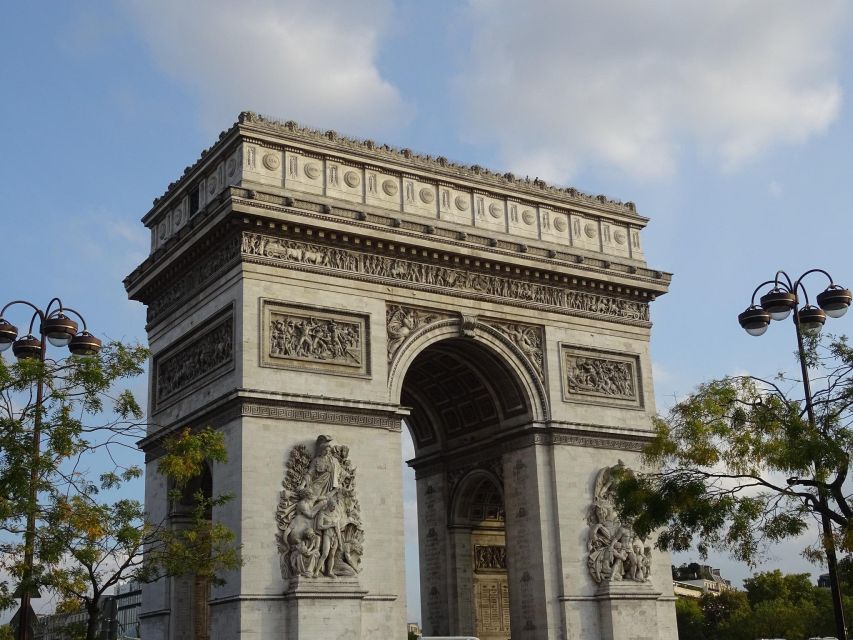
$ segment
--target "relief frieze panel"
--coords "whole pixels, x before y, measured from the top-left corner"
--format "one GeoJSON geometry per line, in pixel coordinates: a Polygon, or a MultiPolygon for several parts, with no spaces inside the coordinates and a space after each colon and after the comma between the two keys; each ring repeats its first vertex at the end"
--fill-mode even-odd
{"type": "Polygon", "coordinates": [[[474,571],[492,570],[507,571],[507,558],[505,545],[474,545],[474,571]]]}
{"type": "Polygon", "coordinates": [[[155,357],[153,366],[155,379],[154,388],[156,401],[158,405],[182,392],[196,388],[204,382],[208,382],[219,373],[223,373],[233,367],[234,341],[234,330],[233,313],[230,308],[225,315],[211,321],[197,333],[186,339],[180,344],[155,357]]]}
{"type": "Polygon", "coordinates": [[[563,390],[564,401],[587,402],[642,408],[643,403],[639,372],[639,357],[635,355],[572,346],[561,344],[561,358],[563,390]]]}
{"type": "Polygon", "coordinates": [[[335,310],[299,305],[292,305],[272,300],[262,300],[262,323],[261,365],[270,367],[319,371],[359,376],[369,376],[368,320],[366,315],[343,313],[335,310]]]}
{"type": "Polygon", "coordinates": [[[399,258],[247,232],[242,237],[241,251],[244,256],[262,258],[298,266],[302,269],[337,272],[346,277],[383,282],[390,280],[414,288],[440,291],[475,299],[500,300],[526,307],[540,307],[553,311],[616,320],[646,326],[649,320],[648,304],[627,299],[539,283],[465,269],[448,267],[399,258]]]}
{"type": "Polygon", "coordinates": [[[147,321],[152,324],[177,305],[195,293],[218,276],[222,270],[232,264],[236,264],[240,255],[240,241],[238,237],[229,237],[213,248],[206,251],[186,269],[183,273],[167,286],[160,287],[155,295],[147,301],[147,321]]]}

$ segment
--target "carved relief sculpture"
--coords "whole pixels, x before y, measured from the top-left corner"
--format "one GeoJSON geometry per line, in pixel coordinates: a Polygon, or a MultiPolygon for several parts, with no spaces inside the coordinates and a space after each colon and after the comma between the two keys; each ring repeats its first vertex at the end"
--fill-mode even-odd
{"type": "Polygon", "coordinates": [[[627,398],[634,398],[636,394],[635,390],[634,377],[630,362],[595,358],[580,357],[570,354],[567,358],[567,371],[566,380],[570,391],[582,392],[627,398]]]}
{"type": "Polygon", "coordinates": [[[351,314],[311,306],[297,305],[271,300],[264,300],[262,317],[264,336],[261,357],[262,366],[307,370],[320,370],[348,375],[369,375],[367,339],[367,316],[351,314]]]}
{"type": "Polygon", "coordinates": [[[301,266],[310,270],[331,270],[355,275],[359,279],[382,281],[393,280],[395,284],[408,283],[415,288],[436,289],[462,293],[467,297],[500,298],[520,303],[524,306],[539,305],[585,314],[645,323],[649,321],[648,304],[616,297],[542,284],[469,270],[445,267],[416,261],[337,248],[251,233],[243,233],[241,248],[244,256],[257,256],[301,266]]]}
{"type": "Polygon", "coordinates": [[[501,570],[506,571],[507,567],[506,554],[506,547],[503,545],[474,545],[474,570],[501,570]]]}
{"type": "Polygon", "coordinates": [[[491,321],[486,321],[489,325],[494,327],[513,342],[530,362],[533,366],[539,378],[544,381],[544,369],[543,340],[541,327],[514,323],[503,323],[491,321]]]}
{"type": "Polygon", "coordinates": [[[297,359],[320,360],[346,364],[360,364],[362,356],[360,340],[359,324],[347,323],[329,319],[311,317],[295,317],[282,314],[273,314],[269,335],[271,356],[297,359]]]}
{"type": "Polygon", "coordinates": [[[386,320],[388,347],[388,361],[391,362],[398,349],[413,332],[448,315],[415,308],[411,308],[398,305],[389,305],[386,310],[386,320]]]}
{"type": "Polygon", "coordinates": [[[233,317],[229,314],[200,336],[191,340],[186,346],[163,357],[155,358],[156,392],[156,402],[161,402],[196,383],[225,368],[233,362],[233,317]]]}
{"type": "Polygon", "coordinates": [[[587,542],[588,556],[587,565],[591,576],[596,583],[628,580],[641,583],[649,580],[651,565],[651,545],[644,542],[631,528],[630,523],[623,522],[618,518],[612,492],[613,472],[624,467],[621,461],[615,466],[602,468],[596,478],[593,494],[593,501],[588,512],[587,522],[589,527],[587,542]]]}
{"type": "Polygon", "coordinates": [[[299,576],[307,578],[356,576],[360,570],[364,534],[355,487],[355,470],[350,461],[348,447],[334,444],[330,436],[320,435],[316,440],[313,458],[305,445],[298,445],[292,450],[288,461],[276,515],[278,532],[276,538],[279,552],[282,577],[287,580],[299,576]]]}

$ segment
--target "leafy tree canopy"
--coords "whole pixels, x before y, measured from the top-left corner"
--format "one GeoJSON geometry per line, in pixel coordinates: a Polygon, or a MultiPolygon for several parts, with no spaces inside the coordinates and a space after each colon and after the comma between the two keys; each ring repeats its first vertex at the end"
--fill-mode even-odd
{"type": "MultiPolygon", "coordinates": [[[[800,380],[781,374],[770,380],[744,375],[705,382],[691,395],[674,406],[666,416],[655,418],[655,437],[645,451],[645,463],[655,471],[641,473],[624,472],[616,488],[620,509],[642,536],[658,529],[657,547],[681,551],[696,546],[703,558],[711,548],[731,553],[737,559],[752,564],[761,559],[768,545],[806,532],[820,513],[826,513],[834,526],[838,545],[847,550],[853,549],[853,506],[847,484],[853,433],[853,350],[845,337],[828,336],[821,341],[812,338],[807,344],[806,359],[811,371],[816,424],[810,425],[800,380]],[[821,501],[819,491],[826,493],[827,501],[821,501]]],[[[822,545],[818,543],[803,551],[812,560],[822,559],[822,545]]]]}

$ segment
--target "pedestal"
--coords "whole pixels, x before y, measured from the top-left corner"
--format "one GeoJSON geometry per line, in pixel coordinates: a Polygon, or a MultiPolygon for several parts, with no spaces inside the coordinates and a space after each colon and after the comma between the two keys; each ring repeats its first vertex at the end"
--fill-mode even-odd
{"type": "Polygon", "coordinates": [[[595,591],[599,606],[601,640],[659,640],[657,601],[662,594],[654,590],[650,584],[631,581],[606,581],[595,591]]]}
{"type": "Polygon", "coordinates": [[[362,602],[367,592],[361,589],[358,578],[309,578],[299,577],[292,579],[285,595],[288,610],[287,617],[288,637],[297,640],[311,640],[319,638],[333,638],[343,640],[360,640],[362,624],[362,602]]]}

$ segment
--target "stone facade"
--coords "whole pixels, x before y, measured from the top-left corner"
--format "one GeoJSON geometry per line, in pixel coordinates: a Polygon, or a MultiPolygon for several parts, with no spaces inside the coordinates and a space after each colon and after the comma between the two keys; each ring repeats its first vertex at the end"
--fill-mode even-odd
{"type": "MultiPolygon", "coordinates": [[[[153,518],[168,517],[167,488],[155,471],[161,437],[178,427],[213,425],[226,435],[230,461],[212,468],[213,492],[237,496],[212,514],[237,532],[246,564],[210,593],[211,638],[404,638],[406,627],[400,429],[409,428],[415,440],[423,622],[426,635],[464,634],[537,640],[615,638],[629,625],[634,638],[676,638],[669,558],[617,528],[605,515],[602,472],[620,461],[637,467],[654,412],[649,350],[649,303],[668,288],[670,276],[645,265],[639,234],[647,222],[631,205],[389,148],[244,114],[168,191],[142,220],[152,232],[151,255],[125,280],[130,297],[146,304],[152,353],[151,431],[142,444],[147,456],[146,503],[153,518]]],[[[192,599],[191,580],[171,580],[144,587],[142,637],[166,640],[190,638],[193,624],[178,615],[192,599]]]]}

